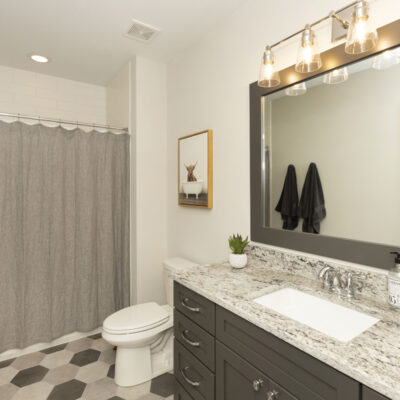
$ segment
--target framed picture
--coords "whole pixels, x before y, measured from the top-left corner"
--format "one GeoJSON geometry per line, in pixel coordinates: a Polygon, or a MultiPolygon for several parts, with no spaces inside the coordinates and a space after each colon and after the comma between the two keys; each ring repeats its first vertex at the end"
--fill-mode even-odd
{"type": "Polygon", "coordinates": [[[178,139],[178,205],[185,206],[212,209],[213,189],[213,134],[212,130],[206,130],[200,132],[185,136],[178,139]]]}

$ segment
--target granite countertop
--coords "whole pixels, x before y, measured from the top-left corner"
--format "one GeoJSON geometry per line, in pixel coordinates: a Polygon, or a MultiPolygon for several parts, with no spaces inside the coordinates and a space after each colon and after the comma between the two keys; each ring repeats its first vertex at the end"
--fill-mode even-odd
{"type": "Polygon", "coordinates": [[[248,266],[241,270],[233,270],[228,263],[187,268],[168,268],[169,275],[178,282],[263,329],[382,394],[394,400],[400,400],[400,313],[383,303],[366,298],[350,300],[342,300],[336,295],[323,290],[319,281],[281,271],[272,270],[258,265],[248,266]],[[315,330],[253,302],[255,298],[286,287],[295,288],[380,319],[378,323],[348,343],[338,341],[315,330]]]}

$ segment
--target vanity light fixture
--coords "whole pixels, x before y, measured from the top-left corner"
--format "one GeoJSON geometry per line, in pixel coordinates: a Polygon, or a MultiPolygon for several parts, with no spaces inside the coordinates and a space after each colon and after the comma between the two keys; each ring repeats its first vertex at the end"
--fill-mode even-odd
{"type": "Polygon", "coordinates": [[[354,8],[351,21],[348,27],[348,31],[346,41],[345,52],[349,54],[360,54],[372,50],[377,45],[378,37],[376,29],[372,28],[370,24],[369,11],[369,6],[367,1],[363,0],[358,0],[354,8]]]}
{"type": "Polygon", "coordinates": [[[344,68],[336,69],[328,73],[323,76],[323,82],[326,84],[336,84],[341,83],[347,80],[348,78],[348,72],[347,67],[342,67],[344,68]]]}
{"type": "MultiPolygon", "coordinates": [[[[269,88],[280,85],[279,70],[276,69],[275,58],[272,52],[273,48],[290,39],[300,34],[302,34],[295,70],[300,73],[310,73],[319,70],[322,66],[321,56],[318,49],[316,36],[312,28],[317,25],[329,19],[333,19],[339,22],[342,29],[347,30],[347,35],[345,47],[345,52],[349,54],[358,54],[370,51],[377,45],[378,37],[376,29],[372,28],[370,24],[369,5],[367,0],[357,0],[339,10],[330,12],[328,16],[324,17],[313,23],[306,25],[305,28],[279,41],[272,45],[266,47],[261,66],[258,83],[259,86],[269,88]],[[351,20],[347,21],[340,17],[342,14],[348,12],[353,8],[351,20]]],[[[333,40],[339,39],[335,34],[333,40]]],[[[346,80],[348,78],[343,75],[342,79],[346,80]]]]}
{"type": "Polygon", "coordinates": [[[304,73],[308,73],[316,71],[321,68],[322,64],[320,53],[319,53],[315,34],[310,25],[306,25],[306,26],[302,34],[301,43],[299,48],[297,62],[295,68],[296,72],[304,73]]]}
{"type": "Polygon", "coordinates": [[[259,86],[268,88],[278,86],[280,83],[280,77],[279,72],[276,68],[275,61],[275,57],[270,46],[267,46],[263,55],[258,82],[259,86]]]}
{"type": "Polygon", "coordinates": [[[372,68],[379,70],[386,69],[400,63],[400,57],[396,55],[395,51],[391,50],[387,50],[380,54],[374,57],[373,56],[372,64],[372,68]]]}
{"type": "Polygon", "coordinates": [[[296,84],[287,88],[286,89],[285,91],[286,95],[291,96],[297,96],[305,94],[307,90],[306,84],[305,82],[301,82],[301,83],[296,84]]]}

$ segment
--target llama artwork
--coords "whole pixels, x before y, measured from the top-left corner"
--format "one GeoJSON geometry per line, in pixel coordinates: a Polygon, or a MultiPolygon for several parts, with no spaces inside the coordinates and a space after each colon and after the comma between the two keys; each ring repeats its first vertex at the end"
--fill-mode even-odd
{"type": "Polygon", "coordinates": [[[178,155],[179,159],[178,166],[178,205],[203,208],[212,208],[212,130],[207,130],[182,137],[178,139],[178,155]]]}
{"type": "Polygon", "coordinates": [[[185,167],[186,167],[188,173],[187,174],[187,180],[188,182],[192,182],[197,181],[197,179],[194,174],[194,172],[193,172],[197,164],[197,160],[196,163],[192,165],[187,166],[185,163],[185,167]]]}

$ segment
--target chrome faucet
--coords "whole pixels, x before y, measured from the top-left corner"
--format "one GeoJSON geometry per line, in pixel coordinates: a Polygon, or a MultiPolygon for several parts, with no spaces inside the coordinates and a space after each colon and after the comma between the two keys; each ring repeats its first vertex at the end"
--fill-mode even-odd
{"type": "Polygon", "coordinates": [[[338,293],[338,295],[351,299],[355,297],[355,291],[356,287],[355,285],[354,278],[366,280],[366,275],[361,273],[345,272],[347,273],[342,274],[330,266],[326,266],[319,271],[318,277],[322,282],[322,287],[331,291],[338,293]]]}

